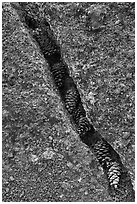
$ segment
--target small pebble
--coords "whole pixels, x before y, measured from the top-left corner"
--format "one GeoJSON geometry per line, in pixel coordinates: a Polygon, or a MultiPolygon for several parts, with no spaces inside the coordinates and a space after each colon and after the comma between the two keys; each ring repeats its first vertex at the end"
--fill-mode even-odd
{"type": "Polygon", "coordinates": [[[5,189],[7,193],[9,192],[9,188],[7,188],[5,189]]]}
{"type": "Polygon", "coordinates": [[[88,191],[85,191],[84,194],[87,195],[88,195],[88,191]]]}
{"type": "Polygon", "coordinates": [[[62,194],[58,197],[62,198],[64,195],[62,194]]]}
{"type": "Polygon", "coordinates": [[[14,181],[14,177],[12,176],[9,177],[10,181],[14,181]]]}
{"type": "Polygon", "coordinates": [[[70,162],[67,162],[67,166],[70,168],[74,167],[72,166],[74,165],[70,162]]]}
{"type": "Polygon", "coordinates": [[[120,20],[117,20],[115,23],[115,25],[118,25],[120,22],[120,20]]]}
{"type": "Polygon", "coordinates": [[[51,136],[49,136],[49,140],[53,140],[53,137],[51,136]]]}

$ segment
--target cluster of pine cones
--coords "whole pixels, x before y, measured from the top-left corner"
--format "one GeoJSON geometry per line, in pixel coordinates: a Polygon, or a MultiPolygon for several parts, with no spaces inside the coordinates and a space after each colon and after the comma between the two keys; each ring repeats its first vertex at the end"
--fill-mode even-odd
{"type": "MultiPolygon", "coordinates": [[[[48,63],[55,83],[58,89],[63,102],[64,102],[65,107],[72,118],[76,127],[76,129],[82,142],[86,144],[94,153],[99,162],[103,169],[105,174],[106,174],[110,189],[115,192],[111,194],[113,194],[115,201],[117,196],[119,196],[119,192],[121,192],[122,196],[125,196],[125,192],[127,193],[126,187],[122,187],[122,190],[119,190],[123,184],[121,180],[123,172],[123,165],[118,154],[106,140],[102,138],[100,134],[96,131],[92,124],[88,120],[84,108],[81,101],[80,95],[72,77],[70,76],[68,67],[61,56],[61,52],[60,47],[57,43],[54,36],[49,24],[45,19],[41,22],[36,22],[36,20],[31,18],[31,17],[26,15],[25,20],[26,25],[33,31],[33,37],[39,45],[40,49],[48,63]]],[[[125,176],[128,174],[124,172],[125,176]]]]}

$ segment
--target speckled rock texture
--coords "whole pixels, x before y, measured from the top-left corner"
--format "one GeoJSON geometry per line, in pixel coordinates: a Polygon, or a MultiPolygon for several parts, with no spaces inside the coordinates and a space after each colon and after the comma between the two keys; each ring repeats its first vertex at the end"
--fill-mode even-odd
{"type": "MultiPolygon", "coordinates": [[[[61,100],[55,86],[47,63],[39,49],[36,42],[32,39],[28,29],[23,24],[15,7],[15,3],[3,3],[3,12],[2,16],[3,36],[3,111],[3,135],[2,139],[3,145],[3,169],[2,198],[4,202],[19,202],[24,201],[51,202],[83,202],[112,201],[107,190],[107,181],[99,164],[94,156],[78,137],[61,100]]],[[[120,155],[123,163],[129,170],[133,185],[134,185],[134,152],[135,148],[134,139],[134,81],[135,65],[134,48],[135,44],[134,39],[135,20],[134,15],[134,3],[35,3],[38,9],[34,15],[44,15],[49,21],[56,36],[57,40],[61,47],[63,56],[70,69],[71,75],[75,81],[79,90],[88,118],[93,121],[95,127],[120,155]]],[[[28,6],[33,10],[34,3],[28,3],[28,6]]]]}

